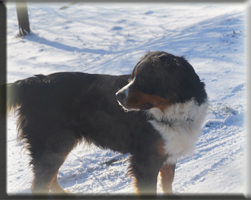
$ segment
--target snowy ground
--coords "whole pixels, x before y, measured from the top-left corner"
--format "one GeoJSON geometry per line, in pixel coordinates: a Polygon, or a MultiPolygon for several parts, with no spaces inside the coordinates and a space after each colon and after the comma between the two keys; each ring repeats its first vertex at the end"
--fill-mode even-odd
{"type": "MultiPolygon", "coordinates": [[[[178,162],[173,186],[175,194],[202,193],[224,194],[228,193],[243,194],[245,190],[246,165],[246,125],[244,119],[246,107],[245,95],[246,87],[245,49],[244,42],[246,37],[245,28],[245,4],[130,4],[86,4],[82,3],[72,4],[68,3],[46,4],[28,3],[29,17],[32,34],[22,38],[16,37],[18,33],[18,27],[15,4],[7,3],[7,64],[8,69],[7,80],[11,82],[37,74],[47,74],[60,71],[76,71],[92,73],[119,74],[129,74],[137,61],[147,51],[162,50],[179,56],[184,55],[195,69],[201,79],[205,82],[211,105],[206,121],[203,127],[203,133],[197,143],[197,152],[191,157],[182,159],[178,162]]],[[[132,193],[131,179],[125,175],[128,165],[128,155],[121,156],[118,152],[105,151],[93,146],[89,147],[84,144],[80,144],[71,152],[59,173],[59,182],[63,188],[79,194],[111,194],[132,193]],[[119,160],[110,165],[104,163],[114,158],[119,160]]],[[[11,114],[8,119],[7,134],[7,193],[12,194],[29,193],[32,177],[31,169],[28,167],[29,157],[20,143],[16,142],[16,118],[11,114]]]]}

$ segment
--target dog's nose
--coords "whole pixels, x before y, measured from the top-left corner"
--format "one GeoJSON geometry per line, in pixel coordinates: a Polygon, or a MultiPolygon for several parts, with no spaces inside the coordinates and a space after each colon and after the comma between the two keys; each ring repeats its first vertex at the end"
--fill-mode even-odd
{"type": "Polygon", "coordinates": [[[126,98],[126,94],[122,92],[117,92],[116,95],[117,100],[122,103],[125,99],[126,98]]]}

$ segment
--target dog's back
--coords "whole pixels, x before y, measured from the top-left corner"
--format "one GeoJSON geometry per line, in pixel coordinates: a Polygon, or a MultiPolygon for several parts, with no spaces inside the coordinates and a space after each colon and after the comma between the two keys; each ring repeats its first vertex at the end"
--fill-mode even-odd
{"type": "MultiPolygon", "coordinates": [[[[87,141],[93,142],[97,145],[107,147],[106,137],[115,137],[119,134],[124,144],[126,138],[125,136],[129,134],[134,134],[141,131],[136,129],[141,129],[145,126],[150,126],[146,123],[145,116],[140,113],[125,113],[121,107],[117,103],[115,96],[116,91],[128,83],[129,75],[119,76],[101,75],[70,72],[65,72],[61,73],[57,73],[46,76],[40,75],[22,80],[17,81],[7,86],[8,96],[7,107],[7,111],[13,109],[18,109],[18,129],[20,133],[20,139],[27,138],[31,134],[41,141],[54,134],[52,133],[65,129],[75,131],[78,140],[84,136],[87,141]],[[28,127],[35,130],[33,133],[23,131],[28,127]],[[133,124],[138,124],[138,126],[131,127],[133,124]]],[[[124,150],[120,143],[117,148],[123,152],[128,152],[128,149],[124,150]]],[[[115,140],[111,144],[111,148],[120,142],[115,140]]]]}
{"type": "MultiPolygon", "coordinates": [[[[115,97],[115,93],[121,88],[128,83],[129,75],[117,76],[64,72],[66,73],[57,73],[46,76],[40,75],[15,82],[7,85],[8,100],[7,103],[7,110],[17,109],[18,113],[18,119],[17,123],[19,138],[25,140],[32,159],[30,164],[32,164],[34,175],[34,179],[32,189],[37,188],[43,188],[42,185],[58,185],[56,179],[57,171],[64,161],[68,154],[81,139],[103,148],[107,148],[124,153],[128,153],[140,155],[144,161],[152,157],[157,157],[156,147],[160,140],[160,136],[147,121],[145,115],[141,112],[125,112],[118,104],[115,97]]],[[[45,191],[36,189],[38,193],[45,193],[49,188],[45,191]]]]}

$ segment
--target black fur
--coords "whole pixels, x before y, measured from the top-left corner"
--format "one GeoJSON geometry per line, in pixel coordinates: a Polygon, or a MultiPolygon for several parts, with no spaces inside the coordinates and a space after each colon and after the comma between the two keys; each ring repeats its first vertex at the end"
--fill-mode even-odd
{"type": "Polygon", "coordinates": [[[41,75],[18,81],[8,85],[9,92],[9,107],[12,105],[19,105],[18,114],[19,114],[18,125],[19,137],[27,142],[31,157],[31,163],[33,167],[35,187],[43,188],[50,180],[53,175],[64,162],[64,158],[72,149],[77,142],[83,139],[102,148],[107,148],[124,153],[131,153],[132,157],[131,167],[134,175],[137,179],[139,192],[155,192],[156,188],[156,175],[164,160],[158,152],[158,140],[161,140],[160,136],[151,126],[147,121],[145,115],[141,112],[136,113],[123,111],[116,101],[115,94],[119,89],[128,83],[129,75],[120,76],[100,75],[96,75],[72,72],[64,72],[62,73],[57,73],[46,76],[41,75]]]}
{"type": "MultiPolygon", "coordinates": [[[[26,141],[31,157],[31,164],[33,168],[34,176],[33,184],[31,189],[35,193],[47,192],[59,169],[68,154],[80,140],[84,140],[89,143],[93,143],[102,148],[107,148],[124,153],[131,153],[129,173],[135,177],[136,181],[136,186],[140,194],[149,193],[156,193],[157,177],[159,170],[166,159],[168,155],[164,155],[160,148],[163,142],[159,133],[152,127],[143,111],[135,112],[125,112],[117,102],[115,94],[118,90],[127,85],[131,75],[113,76],[107,75],[89,74],[77,72],[64,72],[47,75],[49,76],[40,75],[15,82],[7,85],[8,93],[7,109],[18,107],[18,125],[19,138],[26,141]]],[[[132,87],[144,93],[157,95],[163,98],[168,98],[175,93],[177,97],[174,103],[183,102],[194,97],[200,105],[206,98],[204,86],[201,82],[191,66],[184,58],[171,55],[164,52],[149,52],[138,62],[132,74],[135,76],[136,71],[139,71],[140,76],[132,87]]]]}

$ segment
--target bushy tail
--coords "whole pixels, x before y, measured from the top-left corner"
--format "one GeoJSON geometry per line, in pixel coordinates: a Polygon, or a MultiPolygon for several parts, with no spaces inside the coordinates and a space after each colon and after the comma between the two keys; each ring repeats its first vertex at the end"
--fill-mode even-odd
{"type": "Polygon", "coordinates": [[[17,108],[18,107],[22,105],[25,95],[25,93],[27,85],[24,80],[20,80],[13,83],[9,83],[1,85],[0,86],[0,117],[2,118],[8,114],[13,108],[14,112],[17,108]]]}
{"type": "Polygon", "coordinates": [[[0,118],[3,118],[6,114],[7,113],[6,102],[7,95],[6,90],[6,84],[2,84],[4,85],[0,85],[0,118]]]}

